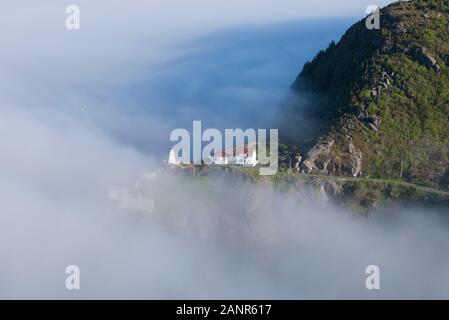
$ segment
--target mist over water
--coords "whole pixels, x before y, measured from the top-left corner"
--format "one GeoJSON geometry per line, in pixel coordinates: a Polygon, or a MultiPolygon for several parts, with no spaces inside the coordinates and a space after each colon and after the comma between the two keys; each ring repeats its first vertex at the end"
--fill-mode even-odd
{"type": "MultiPolygon", "coordinates": [[[[170,28],[141,28],[151,10],[128,9],[135,19],[125,24],[118,13],[96,21],[103,8],[92,4],[84,6],[82,28],[87,32],[67,33],[61,22],[64,6],[47,2],[40,7],[42,15],[34,16],[33,6],[14,6],[2,12],[2,21],[16,32],[14,37],[0,30],[5,46],[0,55],[4,72],[0,75],[0,168],[0,298],[215,298],[449,298],[448,225],[431,210],[399,208],[372,218],[365,218],[321,200],[313,191],[284,194],[276,191],[269,185],[256,185],[225,175],[211,176],[207,182],[176,178],[169,175],[147,187],[160,190],[155,201],[155,214],[160,204],[170,204],[170,217],[179,223],[170,223],[162,218],[118,212],[108,198],[109,188],[134,185],[143,171],[158,168],[169,147],[169,132],[178,127],[190,128],[192,120],[201,120],[206,127],[227,128],[250,127],[265,124],[275,112],[303,63],[332,40],[336,40],[354,19],[340,18],[254,25],[205,34],[203,25],[186,28],[179,39],[169,34],[170,28]],[[381,291],[368,291],[365,287],[365,268],[372,264],[379,265],[381,273],[381,291]],[[71,264],[79,265],[81,274],[81,290],[68,291],[65,287],[65,267],[71,264]],[[166,37],[160,37],[160,30],[167,31],[166,37]]],[[[221,30],[229,24],[210,22],[210,30],[221,30]]]]}

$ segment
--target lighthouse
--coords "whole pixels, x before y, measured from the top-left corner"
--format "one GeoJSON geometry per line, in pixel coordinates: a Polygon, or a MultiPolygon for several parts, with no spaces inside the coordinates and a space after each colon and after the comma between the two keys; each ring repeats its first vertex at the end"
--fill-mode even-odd
{"type": "Polygon", "coordinates": [[[178,160],[178,159],[176,154],[173,149],[170,149],[169,155],[168,164],[174,165],[178,165],[182,163],[178,160]]]}

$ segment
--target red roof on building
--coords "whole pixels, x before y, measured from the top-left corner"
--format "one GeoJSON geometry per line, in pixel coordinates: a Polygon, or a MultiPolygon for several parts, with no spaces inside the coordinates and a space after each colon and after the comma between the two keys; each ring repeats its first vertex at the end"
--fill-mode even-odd
{"type": "Polygon", "coordinates": [[[244,156],[248,156],[254,152],[255,150],[255,148],[249,146],[245,146],[243,147],[235,147],[232,149],[221,150],[216,152],[214,152],[210,155],[214,156],[225,157],[235,156],[243,154],[244,156]]]}

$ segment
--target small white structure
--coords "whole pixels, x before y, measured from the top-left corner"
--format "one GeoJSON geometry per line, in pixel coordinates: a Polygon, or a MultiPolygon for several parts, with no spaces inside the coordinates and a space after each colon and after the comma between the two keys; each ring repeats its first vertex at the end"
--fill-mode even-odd
{"type": "Polygon", "coordinates": [[[209,163],[219,165],[235,165],[250,166],[254,167],[258,164],[257,155],[256,149],[252,147],[248,146],[243,146],[245,147],[235,148],[228,150],[221,151],[211,154],[209,157],[209,163]]]}
{"type": "Polygon", "coordinates": [[[168,164],[175,165],[180,165],[181,163],[181,162],[178,158],[174,150],[172,149],[170,149],[169,155],[168,164]]]}
{"type": "Polygon", "coordinates": [[[209,158],[209,163],[211,164],[222,165],[226,165],[230,163],[230,159],[228,155],[224,152],[226,151],[221,151],[210,155],[209,158]]]}

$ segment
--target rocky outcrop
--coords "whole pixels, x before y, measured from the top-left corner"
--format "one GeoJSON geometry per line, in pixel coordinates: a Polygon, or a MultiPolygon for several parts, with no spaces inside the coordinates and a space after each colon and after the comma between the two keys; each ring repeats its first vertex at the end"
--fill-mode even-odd
{"type": "Polygon", "coordinates": [[[299,172],[310,174],[324,174],[333,176],[343,174],[349,175],[355,177],[360,177],[362,174],[362,167],[363,153],[359,149],[355,147],[350,137],[347,137],[347,141],[345,143],[346,147],[342,149],[342,145],[336,146],[334,140],[330,140],[317,145],[312,149],[309,152],[306,159],[297,166],[299,172]]]}
{"type": "Polygon", "coordinates": [[[362,174],[362,166],[363,154],[359,149],[355,147],[352,141],[350,141],[349,144],[349,164],[350,164],[349,168],[351,171],[351,175],[354,177],[360,177],[362,174]]]}
{"type": "Polygon", "coordinates": [[[381,75],[381,77],[377,82],[376,86],[374,86],[371,90],[371,94],[374,98],[375,97],[381,94],[381,93],[389,88],[393,82],[394,72],[390,75],[385,71],[383,71],[381,75]]]}
{"type": "Polygon", "coordinates": [[[374,115],[369,115],[368,111],[365,109],[359,109],[356,113],[356,117],[370,129],[375,131],[378,132],[380,131],[381,120],[378,116],[374,115]]]}
{"type": "Polygon", "coordinates": [[[413,47],[411,50],[412,57],[421,64],[427,67],[427,68],[431,68],[438,72],[441,68],[440,67],[437,63],[437,61],[434,57],[427,53],[427,49],[422,47],[413,47]]]}
{"type": "Polygon", "coordinates": [[[367,30],[363,19],[350,27],[338,42],[319,52],[312,61],[307,62],[291,87],[294,95],[305,97],[289,104],[280,128],[286,128],[280,135],[288,147],[289,161],[300,151],[305,157],[285,166],[300,172],[324,175],[357,177],[366,174],[373,178],[398,179],[447,187],[449,179],[445,173],[449,166],[449,136],[447,114],[447,89],[449,85],[449,35],[445,27],[449,22],[448,5],[442,1],[414,1],[396,1],[381,10],[381,30],[367,30]],[[292,132],[291,127],[300,128],[292,132]]]}
{"type": "Polygon", "coordinates": [[[332,171],[329,165],[331,164],[331,157],[332,147],[334,144],[334,140],[331,140],[324,143],[316,145],[313,149],[310,150],[306,159],[299,166],[301,172],[309,174],[310,173],[329,173],[332,171]]]}

